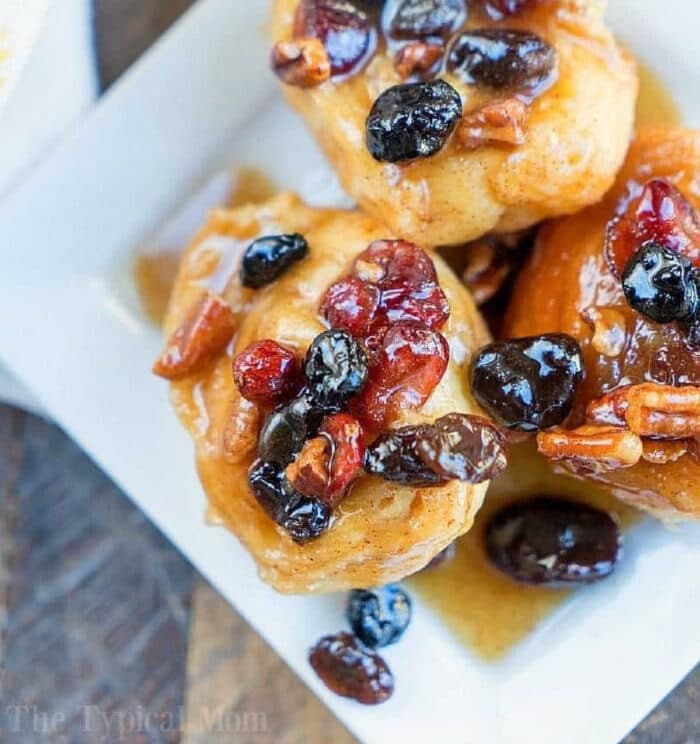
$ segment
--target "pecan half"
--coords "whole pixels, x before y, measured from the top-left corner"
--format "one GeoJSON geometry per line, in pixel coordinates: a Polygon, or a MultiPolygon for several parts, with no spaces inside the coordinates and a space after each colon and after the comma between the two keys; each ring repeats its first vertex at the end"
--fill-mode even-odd
{"type": "Polygon", "coordinates": [[[610,426],[627,427],[626,414],[629,406],[628,401],[628,393],[632,386],[625,386],[616,389],[600,398],[590,401],[587,407],[586,412],[587,420],[595,424],[606,426],[610,426]]]}
{"type": "Polygon", "coordinates": [[[231,464],[240,464],[252,458],[257,448],[258,436],[262,421],[262,413],[256,404],[243,398],[237,390],[235,396],[230,405],[227,420],[224,428],[222,444],[224,459],[231,464]]]}
{"type": "Polygon", "coordinates": [[[630,431],[610,426],[596,426],[586,425],[574,430],[557,429],[539,433],[537,437],[538,450],[543,456],[556,461],[564,461],[575,470],[592,473],[605,472],[635,466],[643,456],[643,445],[640,437],[630,431]]]}
{"type": "Polygon", "coordinates": [[[463,149],[474,150],[486,145],[518,146],[526,142],[525,126],[528,113],[528,106],[517,98],[501,98],[486,104],[480,108],[464,114],[456,129],[456,137],[463,149]]]}
{"type": "Polygon", "coordinates": [[[285,473],[286,477],[295,489],[306,496],[322,500],[326,498],[330,477],[329,470],[331,454],[330,449],[330,444],[327,438],[322,435],[306,442],[296,460],[287,466],[285,473]]]}
{"type": "Polygon", "coordinates": [[[317,86],[329,79],[331,75],[331,64],[324,45],[318,38],[302,38],[291,41],[279,41],[274,45],[271,55],[271,67],[279,79],[286,84],[304,88],[309,88],[317,86]]]}
{"type": "Polygon", "coordinates": [[[688,452],[688,441],[668,441],[649,439],[643,439],[643,459],[648,462],[658,465],[664,465],[678,460],[688,452]]]}
{"type": "Polygon", "coordinates": [[[492,298],[500,289],[509,275],[512,267],[505,257],[505,251],[499,248],[493,239],[485,238],[470,245],[467,263],[462,276],[463,282],[470,291],[476,304],[482,305],[492,298]]]}
{"type": "Polygon", "coordinates": [[[685,439],[700,435],[700,386],[673,387],[668,385],[649,383],[630,387],[627,397],[627,406],[626,419],[630,429],[641,436],[666,439],[685,439]]]}
{"type": "Polygon", "coordinates": [[[397,54],[395,60],[395,69],[401,78],[405,79],[414,75],[426,75],[431,71],[442,57],[445,48],[440,44],[436,44],[419,41],[413,41],[402,47],[397,54]]]}
{"type": "Polygon", "coordinates": [[[171,336],[164,351],[154,365],[153,372],[157,375],[169,380],[177,380],[199,371],[214,359],[228,344],[236,331],[236,319],[231,307],[223,300],[214,294],[207,294],[189,312],[184,322],[171,336]]]}

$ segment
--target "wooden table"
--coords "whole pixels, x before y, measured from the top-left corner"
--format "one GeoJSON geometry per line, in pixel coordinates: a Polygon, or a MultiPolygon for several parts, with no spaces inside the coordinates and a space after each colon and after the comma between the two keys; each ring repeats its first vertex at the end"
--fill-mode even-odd
{"type": "MultiPolygon", "coordinates": [[[[201,579],[191,567],[57,427],[38,418],[0,404],[0,663],[0,741],[109,742],[121,740],[132,742],[316,742],[351,743],[353,738],[228,604],[201,579]]],[[[96,0],[96,32],[101,51],[100,70],[104,86],[110,84],[193,0],[96,0]]],[[[630,744],[700,742],[700,666],[626,741],[630,744]]]]}

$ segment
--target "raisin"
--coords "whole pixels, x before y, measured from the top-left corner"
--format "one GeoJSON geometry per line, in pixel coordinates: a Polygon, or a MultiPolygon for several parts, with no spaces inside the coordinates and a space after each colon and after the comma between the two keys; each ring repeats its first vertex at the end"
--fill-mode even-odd
{"type": "Polygon", "coordinates": [[[331,442],[331,453],[329,469],[329,481],[323,497],[324,502],[333,508],[346,496],[351,486],[362,472],[366,449],[364,433],[359,421],[347,413],[340,413],[329,417],[322,424],[320,431],[331,442]]]}
{"type": "Polygon", "coordinates": [[[626,299],[633,309],[659,323],[667,323],[689,319],[696,314],[700,301],[692,265],[686,257],[656,243],[648,243],[631,257],[622,276],[622,284],[626,299]]]}
{"type": "Polygon", "coordinates": [[[365,460],[365,470],[370,474],[391,482],[415,486],[435,486],[445,481],[425,463],[421,456],[419,446],[423,438],[429,436],[432,428],[428,425],[409,426],[383,433],[368,448],[365,460]]]}
{"type": "Polygon", "coordinates": [[[496,478],[505,469],[507,462],[504,446],[504,437],[500,431],[484,418],[456,413],[451,413],[437,420],[419,439],[417,443],[418,454],[423,463],[443,480],[457,480],[477,484],[496,478]]]}
{"type": "Polygon", "coordinates": [[[368,362],[365,352],[351,334],[343,330],[334,329],[318,335],[308,350],[305,362],[305,373],[310,393],[315,403],[328,410],[341,407],[352,397],[360,392],[367,378],[368,372],[368,362]]]}
{"type": "Polygon", "coordinates": [[[346,611],[349,624],[356,636],[367,646],[373,648],[384,647],[395,643],[401,638],[411,621],[411,602],[407,593],[397,583],[379,588],[367,590],[351,590],[346,611]]]}
{"type": "Polygon", "coordinates": [[[381,429],[387,417],[404,408],[418,408],[426,402],[446,372],[449,359],[449,346],[441,334],[423,325],[409,322],[399,322],[391,326],[383,336],[372,361],[367,382],[361,394],[353,403],[359,419],[370,428],[381,429]]]}
{"type": "Polygon", "coordinates": [[[496,29],[482,29],[461,33],[452,43],[447,55],[447,69],[465,83],[485,86],[499,90],[533,90],[539,88],[552,77],[556,64],[556,53],[553,47],[533,33],[518,30],[496,29]]]}
{"type": "Polygon", "coordinates": [[[542,0],[486,0],[484,6],[488,14],[494,19],[499,20],[505,17],[518,15],[521,12],[532,9],[538,5],[542,4],[542,0]]]}
{"type": "Polygon", "coordinates": [[[271,518],[288,532],[293,540],[301,545],[321,536],[330,526],[330,509],[319,500],[307,497],[297,492],[285,478],[283,469],[279,464],[257,460],[249,470],[249,485],[257,501],[271,518]]]}
{"type": "Polygon", "coordinates": [[[390,698],[394,690],[393,676],[388,666],[381,656],[362,646],[356,637],[350,633],[342,632],[335,635],[324,636],[311,650],[309,656],[309,662],[318,676],[330,690],[341,696],[351,698],[363,704],[372,705],[382,703],[390,698]]]}
{"type": "Polygon", "coordinates": [[[367,14],[357,3],[350,0],[301,0],[296,13],[294,34],[298,38],[319,38],[323,43],[329,58],[333,75],[347,75],[358,70],[369,57],[376,42],[376,32],[367,14]]]}
{"type": "Polygon", "coordinates": [[[447,37],[463,25],[467,18],[467,9],[465,0],[390,0],[385,5],[383,24],[387,35],[399,39],[418,39],[428,37],[447,37]]]}
{"type": "Polygon", "coordinates": [[[299,386],[300,374],[298,359],[294,353],[271,340],[263,340],[252,343],[235,357],[233,363],[233,377],[236,385],[244,398],[262,405],[272,406],[285,401],[296,392],[299,386]]]}
{"type": "Polygon", "coordinates": [[[286,465],[292,462],[301,449],[306,439],[316,435],[323,413],[318,411],[307,394],[302,394],[291,402],[279,408],[270,415],[263,426],[259,437],[258,450],[259,454],[264,460],[286,465]]]}
{"type": "Polygon", "coordinates": [[[618,208],[618,212],[608,224],[606,233],[605,254],[608,265],[615,276],[620,277],[632,256],[646,243],[656,243],[686,258],[696,267],[700,267],[700,219],[695,209],[675,186],[665,179],[655,178],[646,183],[637,195],[628,196],[618,208]]]}
{"type": "Polygon", "coordinates": [[[356,277],[347,277],[330,286],[321,301],[321,313],[328,322],[332,328],[348,330],[355,338],[361,338],[368,333],[380,303],[381,294],[379,288],[356,277]]]}
{"type": "Polygon", "coordinates": [[[522,583],[565,585],[591,583],[605,578],[613,572],[622,555],[622,538],[617,525],[610,515],[589,505],[553,498],[540,497],[510,505],[492,517],[486,530],[486,545],[488,556],[496,568],[522,583]]]}
{"type": "Polygon", "coordinates": [[[366,122],[366,142],[370,153],[378,161],[395,163],[433,156],[443,148],[462,114],[462,102],[459,94],[453,87],[443,80],[396,85],[384,91],[374,103],[366,122]]]}
{"type": "Polygon", "coordinates": [[[256,240],[248,247],[243,256],[240,277],[243,286],[254,289],[259,289],[271,283],[284,274],[287,269],[296,262],[304,258],[308,253],[309,247],[307,242],[303,236],[298,234],[266,236],[256,240]]]}
{"type": "Polygon", "coordinates": [[[472,365],[471,383],[473,395],[499,424],[510,429],[533,431],[561,424],[571,411],[576,390],[582,377],[583,363],[581,351],[575,339],[564,334],[548,334],[540,336],[497,342],[483,348],[476,357],[472,365]]]}

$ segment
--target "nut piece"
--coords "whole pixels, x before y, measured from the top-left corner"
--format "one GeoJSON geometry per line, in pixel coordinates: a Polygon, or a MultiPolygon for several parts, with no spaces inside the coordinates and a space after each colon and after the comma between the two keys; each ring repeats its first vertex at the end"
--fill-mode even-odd
{"type": "Polygon", "coordinates": [[[165,350],[156,362],[153,368],[155,374],[169,380],[177,380],[199,371],[215,358],[228,344],[236,331],[236,318],[230,306],[218,296],[208,293],[191,309],[182,325],[172,335],[168,341],[165,350]]]}
{"type": "Polygon", "coordinates": [[[668,439],[685,439],[700,435],[700,387],[696,386],[672,387],[672,386],[649,383],[632,386],[627,395],[628,407],[626,419],[630,429],[641,436],[668,439]]]}
{"type": "Polygon", "coordinates": [[[222,447],[224,457],[228,463],[236,465],[245,462],[253,456],[257,448],[258,436],[262,421],[262,413],[256,404],[247,400],[236,390],[230,406],[227,421],[223,433],[222,447]]]}
{"type": "Polygon", "coordinates": [[[464,114],[457,127],[455,136],[462,147],[469,150],[474,150],[486,145],[518,146],[526,143],[525,125],[528,113],[528,106],[517,98],[502,98],[493,101],[476,110],[464,114]]]}
{"type": "Polygon", "coordinates": [[[285,473],[288,480],[297,491],[305,496],[322,500],[326,497],[330,478],[329,470],[330,458],[330,445],[328,439],[322,435],[306,442],[296,460],[287,466],[285,473]]]}
{"type": "Polygon", "coordinates": [[[571,431],[560,429],[539,433],[537,437],[538,449],[541,454],[551,460],[563,461],[574,470],[589,473],[601,473],[634,466],[641,460],[643,453],[642,439],[631,431],[609,426],[596,426],[586,425],[571,431]]]}
{"type": "Polygon", "coordinates": [[[648,462],[658,465],[664,465],[678,460],[688,452],[688,441],[666,441],[650,439],[643,439],[643,459],[648,462]]]}
{"type": "Polygon", "coordinates": [[[292,41],[279,41],[274,45],[271,56],[271,67],[280,80],[286,84],[304,88],[309,88],[317,86],[329,79],[331,75],[331,66],[329,58],[323,43],[317,38],[303,38],[292,41]]]}
{"type": "Polygon", "coordinates": [[[499,290],[509,275],[512,267],[504,255],[504,250],[499,250],[496,243],[492,239],[484,238],[470,245],[467,263],[462,276],[463,282],[470,291],[476,304],[480,306],[492,298],[499,290]]]}
{"type": "Polygon", "coordinates": [[[402,47],[397,54],[395,60],[395,69],[401,78],[405,79],[414,75],[424,75],[430,72],[441,58],[444,52],[444,47],[440,44],[434,44],[417,41],[413,41],[402,47]]]}
{"type": "Polygon", "coordinates": [[[628,398],[628,394],[632,386],[625,386],[616,389],[600,398],[590,401],[587,407],[586,412],[587,420],[592,423],[605,426],[627,427],[626,416],[629,405],[628,398]]]}
{"type": "Polygon", "coordinates": [[[700,464],[700,437],[696,437],[690,439],[686,441],[687,448],[687,452],[690,458],[697,463],[700,464]]]}

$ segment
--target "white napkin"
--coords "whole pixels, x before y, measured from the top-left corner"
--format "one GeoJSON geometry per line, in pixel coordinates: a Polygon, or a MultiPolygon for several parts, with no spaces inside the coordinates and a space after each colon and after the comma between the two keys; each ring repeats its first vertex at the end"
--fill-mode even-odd
{"type": "MultiPolygon", "coordinates": [[[[0,199],[32,171],[32,166],[45,157],[61,137],[90,105],[98,94],[91,26],[91,9],[89,0],[49,0],[47,11],[38,37],[19,82],[0,112],[0,199]]],[[[0,400],[36,410],[36,404],[21,386],[0,368],[0,400]]]]}

